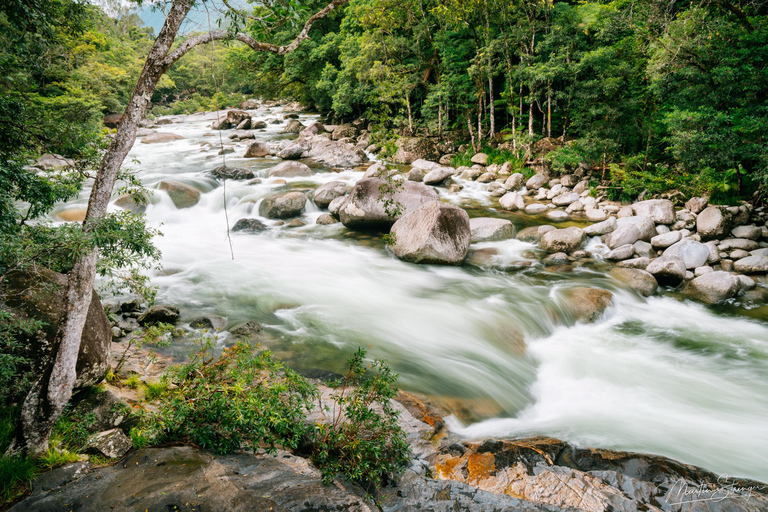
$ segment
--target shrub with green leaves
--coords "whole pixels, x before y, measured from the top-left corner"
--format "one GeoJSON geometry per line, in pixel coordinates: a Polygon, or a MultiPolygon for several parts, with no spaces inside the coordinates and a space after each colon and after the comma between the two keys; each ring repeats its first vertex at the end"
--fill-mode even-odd
{"type": "Polygon", "coordinates": [[[409,461],[409,448],[405,434],[398,422],[399,413],[393,408],[391,400],[397,393],[396,381],[398,376],[381,360],[376,360],[368,366],[364,364],[366,351],[360,348],[348,362],[349,370],[344,379],[337,383],[337,391],[331,397],[335,404],[330,422],[317,424],[313,433],[313,447],[312,460],[321,469],[324,481],[329,482],[339,473],[349,480],[376,484],[386,478],[394,478],[409,461]]]}
{"type": "Polygon", "coordinates": [[[273,451],[276,447],[296,448],[309,428],[303,422],[305,410],[310,407],[316,392],[313,386],[300,376],[274,359],[268,350],[256,354],[256,349],[245,344],[237,344],[214,359],[210,351],[202,350],[191,358],[189,362],[170,371],[169,378],[177,386],[164,394],[158,413],[145,418],[144,432],[153,435],[156,441],[185,441],[219,453],[229,453],[244,447],[257,448],[261,446],[273,451]]]}

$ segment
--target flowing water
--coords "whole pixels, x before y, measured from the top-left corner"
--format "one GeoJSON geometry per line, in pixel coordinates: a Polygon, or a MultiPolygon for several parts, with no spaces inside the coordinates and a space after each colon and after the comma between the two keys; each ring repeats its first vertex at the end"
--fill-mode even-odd
{"type": "MultiPolygon", "coordinates": [[[[304,226],[293,228],[262,218],[271,229],[259,234],[232,233],[233,261],[226,235],[225,202],[231,226],[240,218],[257,217],[259,199],[286,188],[309,189],[331,180],[342,180],[351,185],[363,175],[357,171],[332,172],[321,167],[313,177],[281,180],[263,177],[275,159],[245,159],[227,154],[227,165],[261,170],[262,184],[226,181],[226,191],[205,173],[221,163],[218,132],[210,134],[210,114],[193,116],[159,130],[180,134],[186,139],[164,144],[136,144],[125,166],[140,170],[139,176],[150,189],[161,179],[180,180],[205,191],[198,205],[178,211],[164,192],[146,209],[149,222],[165,234],[155,240],[163,254],[164,271],[152,278],[160,290],[157,302],[178,305],[186,319],[203,314],[227,316],[230,326],[248,320],[260,321],[276,340],[270,348],[299,368],[343,372],[345,361],[358,346],[370,347],[369,356],[385,358],[399,374],[402,388],[427,395],[456,414],[448,419],[452,430],[469,437],[548,435],[584,445],[661,454],[718,472],[768,481],[768,314],[764,302],[744,300],[715,310],[668,294],[643,300],[604,274],[598,265],[565,273],[547,271],[538,261],[535,246],[515,240],[474,245],[472,249],[497,248],[492,267],[419,266],[399,261],[387,252],[378,234],[351,233],[340,225],[318,226],[313,221],[321,212],[308,200],[304,226]],[[616,301],[603,320],[593,324],[573,324],[562,307],[562,290],[583,284],[613,290],[616,301]],[[532,265],[510,271],[510,264],[532,265]]],[[[469,182],[461,193],[450,195],[441,189],[443,200],[467,206],[472,216],[483,214],[510,218],[519,228],[538,220],[496,212],[481,185],[469,182]]],[[[266,140],[279,139],[281,126],[273,125],[256,136],[266,140]]],[[[279,109],[254,114],[262,119],[281,115],[279,109]]],[[[598,254],[602,247],[593,240],[589,246],[598,254]]]]}

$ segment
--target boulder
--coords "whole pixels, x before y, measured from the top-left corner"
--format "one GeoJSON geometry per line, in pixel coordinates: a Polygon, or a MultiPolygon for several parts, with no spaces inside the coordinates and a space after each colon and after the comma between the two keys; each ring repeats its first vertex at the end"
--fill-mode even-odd
{"type": "Polygon", "coordinates": [[[682,233],[679,231],[670,231],[663,234],[660,234],[652,238],[650,242],[653,247],[659,249],[664,249],[678,242],[682,239],[682,233]]]}
{"type": "Polygon", "coordinates": [[[734,268],[737,272],[744,273],[768,273],[768,256],[761,256],[750,256],[734,262],[734,268]]]}
{"type": "Polygon", "coordinates": [[[686,209],[695,214],[702,212],[708,205],[708,199],[703,197],[693,197],[685,203],[685,209],[686,209]]]}
{"type": "Polygon", "coordinates": [[[531,215],[536,215],[544,212],[549,209],[545,204],[539,203],[533,203],[525,206],[525,213],[531,215]]]}
{"type": "Polygon", "coordinates": [[[470,219],[471,242],[477,242],[496,241],[514,238],[515,234],[515,228],[511,221],[503,219],[484,217],[470,219]]]}
{"type": "Polygon", "coordinates": [[[623,283],[645,297],[655,294],[658,288],[658,284],[654,276],[645,270],[633,268],[621,268],[617,267],[610,270],[610,275],[619,281],[623,283]]]}
{"type": "Polygon", "coordinates": [[[268,173],[268,177],[279,177],[283,178],[304,177],[313,176],[313,171],[308,166],[300,162],[292,161],[285,161],[271,168],[268,173]]]}
{"type": "Polygon", "coordinates": [[[541,249],[551,253],[564,252],[570,253],[582,246],[586,239],[586,235],[582,229],[575,227],[571,227],[563,229],[556,229],[545,232],[541,238],[540,245],[541,249]]]}
{"type": "Polygon", "coordinates": [[[687,296],[693,299],[710,304],[716,304],[724,301],[734,296],[740,290],[740,283],[738,279],[728,272],[722,271],[716,271],[703,274],[689,281],[683,289],[683,293],[687,296]]]}
{"type": "Polygon", "coordinates": [[[526,242],[539,243],[544,234],[548,232],[557,229],[553,226],[549,225],[543,225],[539,226],[534,226],[525,228],[516,235],[516,239],[526,242]]]}
{"type": "Polygon", "coordinates": [[[526,188],[533,190],[537,190],[549,182],[549,177],[547,174],[543,174],[539,173],[530,178],[526,183],[526,188]]]}
{"type": "MultiPolygon", "coordinates": [[[[55,356],[53,343],[56,335],[59,320],[63,311],[68,280],[67,276],[39,266],[36,271],[12,271],[5,274],[0,284],[0,308],[23,320],[33,320],[42,322],[40,330],[32,334],[16,334],[23,348],[23,356],[29,360],[33,375],[41,375],[53,364],[55,356]]],[[[80,389],[95,385],[105,377],[109,363],[109,351],[112,339],[111,326],[98,295],[93,291],[90,305],[87,314],[77,359],[75,389],[80,389]]]]}
{"type": "Polygon", "coordinates": [[[101,454],[109,458],[122,458],[126,453],[132,449],[132,442],[130,438],[124,434],[121,429],[116,428],[107,431],[101,432],[91,437],[86,444],[83,450],[86,453],[94,453],[101,454]]]}
{"type": "Polygon", "coordinates": [[[318,162],[334,168],[352,168],[363,164],[368,161],[368,157],[362,149],[343,142],[334,141],[321,136],[311,138],[312,146],[308,153],[308,157],[318,162]]]}
{"type": "Polygon", "coordinates": [[[477,153],[471,158],[471,162],[474,164],[482,165],[483,166],[487,165],[487,164],[489,157],[487,154],[480,152],[482,153],[477,153]]]}
{"type": "Polygon", "coordinates": [[[111,392],[107,390],[98,390],[98,387],[96,392],[89,393],[88,396],[81,400],[73,407],[72,412],[73,417],[85,417],[90,416],[92,421],[85,422],[82,426],[87,432],[92,434],[113,429],[119,427],[126,429],[132,422],[132,416],[130,407],[111,392]]]}
{"type": "Polygon", "coordinates": [[[225,165],[221,165],[213,169],[209,174],[214,178],[223,180],[225,179],[242,180],[254,178],[254,173],[248,169],[237,167],[232,168],[225,165]]]}
{"type": "Polygon", "coordinates": [[[426,204],[415,210],[405,214],[392,226],[391,233],[396,240],[391,249],[398,258],[415,263],[459,265],[464,261],[471,241],[470,221],[466,211],[456,206],[433,201],[426,204]]]}
{"type": "Polygon", "coordinates": [[[762,228],[758,227],[754,225],[747,225],[743,226],[738,226],[733,229],[731,233],[734,238],[741,238],[753,240],[759,240],[762,235],[762,228]]]}
{"type": "Polygon", "coordinates": [[[294,119],[289,121],[283,130],[283,133],[294,133],[298,134],[306,127],[299,121],[294,119]]]}
{"type": "Polygon", "coordinates": [[[592,222],[600,222],[604,221],[608,219],[608,214],[603,210],[599,208],[593,208],[585,212],[586,219],[592,222]]]}
{"type": "Polygon", "coordinates": [[[338,218],[340,209],[344,204],[347,200],[347,196],[341,196],[331,201],[331,202],[328,206],[328,210],[331,215],[338,218]]]}
{"type": "Polygon", "coordinates": [[[524,200],[522,196],[516,192],[508,192],[499,199],[499,203],[501,207],[506,210],[513,211],[521,210],[525,209],[525,204],[524,200]]]}
{"type": "Polygon", "coordinates": [[[167,305],[153,305],[146,312],[139,317],[138,321],[139,325],[145,326],[158,324],[159,323],[174,324],[179,321],[180,313],[178,307],[167,305]]]}
{"type": "Polygon", "coordinates": [[[305,137],[309,137],[323,133],[326,131],[324,125],[318,121],[312,123],[306,128],[300,132],[300,136],[305,137]]]}
{"type": "Polygon", "coordinates": [[[422,169],[427,172],[444,167],[440,164],[428,160],[422,159],[418,159],[411,163],[412,168],[422,169]]]}
{"type": "Polygon", "coordinates": [[[558,195],[552,198],[552,203],[558,206],[567,206],[579,200],[579,195],[573,192],[567,192],[558,195]]]}
{"type": "Polygon", "coordinates": [[[242,231],[249,232],[260,232],[266,230],[267,226],[257,219],[253,218],[244,218],[237,221],[232,228],[232,232],[238,232],[242,231]]]}
{"type": "Polygon", "coordinates": [[[610,251],[604,255],[604,259],[612,261],[619,261],[626,260],[630,258],[634,255],[635,251],[634,245],[630,244],[626,244],[610,251]]]}
{"type": "Polygon", "coordinates": [[[424,176],[422,180],[425,185],[439,185],[447,179],[454,175],[455,169],[448,167],[440,167],[430,171],[424,176]]]}
{"type": "Polygon", "coordinates": [[[338,125],[333,131],[331,135],[332,140],[337,140],[345,138],[352,138],[357,137],[359,133],[358,129],[351,125],[338,125]]]}
{"type": "Polygon", "coordinates": [[[344,196],[347,191],[347,187],[345,183],[340,181],[330,181],[317,188],[314,193],[313,200],[316,205],[321,208],[327,208],[334,199],[344,196]]]}
{"type": "Polygon", "coordinates": [[[656,234],[654,221],[649,217],[632,217],[620,218],[617,221],[617,228],[607,236],[605,243],[608,247],[613,249],[622,245],[633,244],[638,240],[649,241],[656,234]]]}
{"type": "Polygon", "coordinates": [[[439,154],[433,141],[427,138],[413,137],[406,137],[398,140],[396,144],[398,149],[392,157],[393,162],[404,164],[409,164],[419,159],[433,160],[439,158],[439,154]]]}
{"type": "Polygon", "coordinates": [[[621,268],[625,268],[646,269],[652,260],[648,257],[638,257],[618,262],[617,266],[621,268]]]}
{"type": "Polygon", "coordinates": [[[643,217],[644,216],[649,217],[657,224],[671,224],[675,222],[676,216],[673,201],[666,199],[653,199],[638,202],[631,206],[635,216],[643,217]]]}
{"type": "MultiPolygon", "coordinates": [[[[255,135],[251,131],[247,130],[243,130],[237,129],[233,133],[229,135],[229,139],[234,140],[238,140],[243,141],[241,140],[255,139],[255,135]]],[[[247,122],[250,123],[250,121],[247,122]]]]}
{"type": "Polygon", "coordinates": [[[338,222],[330,213],[324,213],[320,215],[319,215],[316,220],[316,224],[321,225],[329,225],[334,224],[338,222]]]}
{"type": "Polygon", "coordinates": [[[155,133],[149,134],[142,138],[141,143],[145,144],[160,143],[166,143],[178,140],[184,139],[184,137],[180,135],[171,133],[159,132],[153,132],[155,133]]]}
{"type": "Polygon", "coordinates": [[[476,181],[479,183],[489,183],[493,182],[498,179],[498,177],[495,173],[491,172],[486,172],[478,177],[476,181]]]}
{"type": "Polygon", "coordinates": [[[392,224],[401,216],[416,210],[427,203],[439,201],[439,197],[434,188],[416,182],[406,181],[394,186],[394,190],[390,192],[382,191],[388,187],[387,182],[378,178],[367,178],[359,181],[355,184],[346,201],[339,211],[340,220],[346,227],[355,228],[361,227],[376,228],[386,227],[392,224]]]}
{"type": "Polygon", "coordinates": [[[549,220],[556,222],[562,222],[570,220],[570,216],[566,212],[559,210],[553,210],[548,212],[546,216],[549,220]]]}
{"type": "Polygon", "coordinates": [[[304,212],[306,200],[306,196],[302,193],[297,191],[293,191],[273,195],[263,199],[259,206],[259,215],[273,219],[281,219],[295,217],[300,215],[304,212]]]}
{"type": "Polygon", "coordinates": [[[268,143],[264,141],[255,141],[248,144],[244,156],[246,158],[259,158],[267,156],[270,154],[270,147],[268,143]]]}
{"type": "Polygon", "coordinates": [[[192,329],[209,330],[221,330],[225,328],[228,320],[224,317],[216,315],[205,315],[203,316],[196,317],[190,320],[189,324],[192,329]]]}
{"type": "Polygon", "coordinates": [[[642,257],[655,257],[656,253],[651,244],[640,240],[639,240],[633,244],[635,256],[642,257]]]}
{"type": "MultiPolygon", "coordinates": [[[[419,182],[423,182],[424,177],[428,172],[421,168],[412,168],[407,175],[407,179],[411,181],[419,182]]],[[[368,177],[367,175],[363,177],[368,177]]]]}
{"type": "Polygon", "coordinates": [[[158,189],[166,192],[169,196],[177,209],[182,209],[194,206],[199,202],[201,194],[198,190],[191,186],[181,182],[169,180],[167,181],[161,181],[159,184],[158,189]]]}
{"type": "Polygon", "coordinates": [[[749,251],[755,250],[759,248],[759,245],[756,241],[744,238],[734,238],[730,239],[726,239],[721,241],[716,247],[721,251],[730,251],[738,249],[740,250],[749,251]]]}
{"type": "Polygon", "coordinates": [[[516,191],[522,188],[525,183],[525,179],[522,173],[515,173],[511,175],[507,179],[504,184],[504,188],[512,191],[516,191]]]}
{"type": "Polygon", "coordinates": [[[239,108],[242,110],[254,110],[258,108],[259,106],[258,102],[254,100],[245,100],[239,104],[239,108]]]}
{"type": "Polygon", "coordinates": [[[235,126],[240,125],[243,121],[248,120],[250,121],[250,114],[243,110],[233,109],[227,111],[226,119],[230,125],[235,126]]]}
{"type": "Polygon", "coordinates": [[[263,327],[260,323],[251,320],[234,326],[231,328],[229,330],[230,335],[237,338],[246,339],[251,338],[262,333],[263,327]]]}
{"type": "Polygon", "coordinates": [[[594,322],[600,318],[611,304],[613,300],[613,295],[610,291],[587,287],[578,287],[565,290],[563,296],[565,300],[565,308],[575,320],[587,323],[594,322]]]}
{"type": "Polygon", "coordinates": [[[671,286],[675,287],[680,285],[684,280],[686,273],[686,267],[684,261],[678,257],[668,256],[663,256],[651,261],[648,265],[645,270],[652,274],[660,285],[665,286],[671,286]]]}
{"type": "Polygon", "coordinates": [[[610,217],[604,221],[588,226],[584,228],[584,232],[589,236],[595,236],[602,235],[610,233],[616,229],[617,225],[617,221],[614,217],[610,217]]]}
{"type": "Polygon", "coordinates": [[[693,269],[706,264],[710,255],[710,249],[704,244],[691,240],[683,240],[669,247],[664,251],[663,255],[669,257],[676,257],[682,259],[687,269],[693,269]]]}
{"type": "Polygon", "coordinates": [[[715,206],[709,206],[702,211],[698,216],[696,220],[697,232],[704,241],[708,240],[722,238],[730,230],[731,224],[731,214],[715,206]]]}
{"type": "Polygon", "coordinates": [[[295,160],[301,158],[305,151],[301,145],[297,144],[293,144],[285,148],[278,152],[277,156],[282,159],[287,160],[295,160]]]}
{"type": "MultiPolygon", "coordinates": [[[[266,128],[267,128],[267,124],[264,120],[254,121],[252,119],[251,125],[251,129],[257,130],[255,129],[262,130],[266,128]]],[[[279,124],[279,121],[275,120],[278,122],[274,124],[279,124]]]]}

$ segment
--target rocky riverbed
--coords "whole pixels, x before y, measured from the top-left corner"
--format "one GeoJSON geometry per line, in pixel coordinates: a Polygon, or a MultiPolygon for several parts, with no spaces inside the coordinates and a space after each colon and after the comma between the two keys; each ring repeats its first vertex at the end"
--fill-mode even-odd
{"type": "MultiPolygon", "coordinates": [[[[112,209],[142,212],[166,234],[157,241],[164,254],[164,270],[153,277],[166,313],[183,329],[208,328],[225,347],[244,329],[305,374],[341,371],[342,362],[357,346],[370,346],[372,356],[386,358],[401,376],[401,386],[443,410],[439,415],[447,428],[433,440],[437,448],[405,477],[389,509],[409,509],[413,495],[437,505],[446,496],[475,510],[534,507],[688,510],[691,505],[670,508],[670,481],[685,472],[686,490],[704,482],[712,489],[712,474],[651,456],[604,452],[600,460],[627,460],[626,465],[577,465],[572,459],[586,446],[655,453],[722,473],[768,480],[768,465],[753,454],[768,450],[765,434],[768,388],[764,364],[768,351],[766,264],[768,241],[765,210],[747,205],[717,206],[701,198],[657,198],[626,205],[607,200],[589,186],[591,169],[583,165],[573,174],[550,176],[544,157],[533,153],[525,175],[506,165],[487,165],[487,155],[475,154],[472,167],[450,168],[451,147],[419,139],[403,139],[389,163],[380,158],[364,122],[329,127],[312,114],[290,112],[274,104],[250,110],[168,117],[144,128],[131,156],[141,161],[139,176],[154,193],[149,206],[136,205],[130,197],[115,195],[112,209]],[[519,459],[516,437],[545,455],[542,460],[519,459]],[[636,469],[657,464],[676,468],[662,477],[636,469]],[[563,482],[580,491],[567,499],[563,482]],[[231,227],[232,251],[225,235],[231,227]],[[572,500],[590,495],[589,503],[572,500]]],[[[108,299],[112,331],[112,358],[121,353],[146,312],[128,298],[108,299]]],[[[124,369],[150,380],[189,350],[182,340],[153,360],[132,352],[124,369]]],[[[54,211],[59,221],[82,219],[85,196],[54,211]]],[[[721,501],[721,506],[758,511],[765,501],[721,501]]],[[[187,456],[213,462],[213,456],[191,451],[187,456]]],[[[63,165],[54,156],[39,165],[63,165]]],[[[292,509],[282,497],[274,505],[292,509]]],[[[253,485],[238,477],[235,487],[253,485]]],[[[178,457],[174,449],[160,457],[178,457]]]]}

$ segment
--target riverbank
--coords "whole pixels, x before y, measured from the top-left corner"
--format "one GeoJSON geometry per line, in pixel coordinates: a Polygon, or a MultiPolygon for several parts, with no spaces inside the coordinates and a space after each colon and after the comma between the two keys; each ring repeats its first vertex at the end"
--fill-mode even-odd
{"type": "MultiPolygon", "coordinates": [[[[324,136],[283,133],[293,120],[311,128],[317,116],[286,112],[274,105],[249,111],[251,123],[264,128],[212,131],[215,115],[173,116],[143,133],[152,143],[138,142],[131,156],[141,161],[139,177],[154,193],[153,202],[144,208],[150,222],[166,234],[156,240],[162,250],[165,270],[151,278],[160,289],[158,302],[180,308],[180,327],[201,316],[225,317],[220,344],[225,345],[228,330],[247,321],[258,321],[269,336],[266,346],[297,369],[341,373],[341,363],[359,346],[371,346],[371,356],[387,359],[401,376],[401,388],[420,393],[445,410],[452,431],[466,439],[544,435],[581,445],[661,454],[716,471],[765,480],[765,464],[753,455],[765,448],[761,425],[766,423],[768,387],[762,364],[768,329],[758,318],[765,318],[764,282],[758,274],[753,290],[742,290],[723,303],[708,307],[682,296],[677,289],[662,286],[648,298],[616,278],[615,265],[602,256],[610,250],[602,236],[584,234],[584,246],[564,254],[543,252],[537,238],[544,225],[589,229],[590,223],[573,211],[570,220],[555,222],[545,215],[506,210],[498,201],[507,194],[508,176],[480,164],[463,177],[457,172],[431,187],[441,202],[461,206],[472,220],[484,216],[508,221],[515,228],[513,238],[470,242],[462,266],[413,265],[393,257],[378,231],[351,229],[329,221],[317,189],[323,185],[334,194],[350,192],[370,168],[362,166],[337,168],[307,156],[317,146],[328,149],[326,158],[376,158],[368,146],[343,140],[344,128],[324,136]],[[599,314],[586,313],[594,322],[578,321],[569,296],[580,287],[610,292],[610,301],[599,314]],[[304,204],[284,203],[277,211],[295,209],[296,216],[276,219],[260,213],[266,198],[283,193],[305,194],[304,204]],[[209,174],[223,164],[218,134],[222,136],[227,167],[244,169],[242,180],[224,180],[209,174]],[[239,223],[250,229],[232,232],[233,262],[226,236],[225,203],[232,228],[239,223]],[[297,161],[270,156],[290,149],[297,161]],[[306,164],[309,169],[292,164],[270,175],[284,161],[306,164]],[[478,177],[494,171],[497,179],[483,183],[478,177]],[[306,150],[300,141],[316,139],[306,150]],[[157,132],[176,135],[158,139],[157,132]]],[[[525,205],[536,204],[571,215],[523,189],[515,189],[525,205]]],[[[131,328],[127,318],[121,318],[112,351],[120,351],[131,328]]],[[[596,198],[593,204],[584,191],[578,197],[617,217],[621,206],[596,198]]],[[[388,168],[396,175],[429,174],[418,165],[388,168]]],[[[57,209],[56,216],[79,209],[85,197],[57,209]]],[[[182,344],[163,351],[163,357],[185,354],[190,349],[182,344]]],[[[115,196],[114,209],[134,206],[115,196]]]]}

